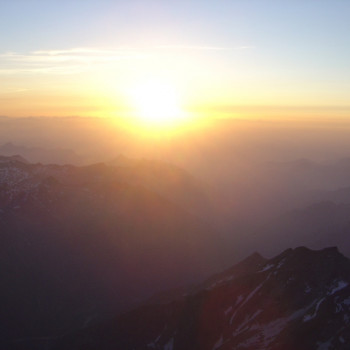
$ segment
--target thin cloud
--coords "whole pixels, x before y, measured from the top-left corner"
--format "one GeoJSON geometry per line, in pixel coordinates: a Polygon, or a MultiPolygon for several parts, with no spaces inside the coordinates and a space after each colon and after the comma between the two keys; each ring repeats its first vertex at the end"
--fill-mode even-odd
{"type": "Polygon", "coordinates": [[[217,51],[236,50],[242,50],[251,49],[255,47],[253,46],[246,46],[230,47],[226,47],[206,46],[186,45],[163,45],[155,47],[159,49],[178,50],[183,50],[204,51],[217,51]]]}
{"type": "Polygon", "coordinates": [[[208,51],[215,51],[228,50],[229,48],[222,47],[206,46],[202,46],[180,45],[163,45],[159,46],[156,46],[156,48],[161,49],[180,50],[189,50],[208,51]]]}
{"type": "Polygon", "coordinates": [[[30,91],[32,89],[24,88],[8,88],[7,90],[0,92],[0,95],[6,95],[16,93],[22,93],[30,91]]]}
{"type": "Polygon", "coordinates": [[[34,51],[27,54],[23,54],[14,52],[7,52],[0,55],[0,63],[3,67],[0,71],[0,75],[23,74],[74,74],[88,69],[93,65],[117,62],[123,60],[134,60],[147,59],[150,55],[143,52],[128,48],[111,50],[91,48],[74,48],[65,50],[46,50],[34,51]]]}
{"type": "Polygon", "coordinates": [[[140,51],[139,49],[130,47],[123,47],[116,49],[104,49],[84,47],[78,47],[80,48],[75,48],[63,50],[41,50],[32,52],[32,54],[37,55],[47,55],[51,56],[64,55],[95,55],[99,56],[106,55],[124,55],[132,52],[133,53],[136,51],[140,51]]]}

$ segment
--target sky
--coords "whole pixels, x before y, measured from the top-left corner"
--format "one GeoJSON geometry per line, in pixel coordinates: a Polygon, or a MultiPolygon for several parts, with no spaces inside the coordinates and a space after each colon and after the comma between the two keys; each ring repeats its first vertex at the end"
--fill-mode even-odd
{"type": "Polygon", "coordinates": [[[181,107],[193,113],[224,117],[308,116],[321,117],[350,117],[350,0],[229,0],[144,1],[92,0],[0,0],[0,116],[114,116],[127,115],[134,105],[129,92],[151,79],[155,79],[174,88],[181,107]]]}

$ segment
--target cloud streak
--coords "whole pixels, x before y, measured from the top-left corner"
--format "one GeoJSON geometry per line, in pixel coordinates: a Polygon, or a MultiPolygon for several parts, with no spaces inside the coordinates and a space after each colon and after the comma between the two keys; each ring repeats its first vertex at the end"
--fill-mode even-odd
{"type": "Polygon", "coordinates": [[[129,48],[112,50],[104,50],[92,48],[74,48],[66,50],[46,50],[34,51],[27,54],[23,54],[14,52],[7,52],[0,55],[0,65],[5,68],[0,69],[0,75],[27,74],[75,74],[87,70],[96,65],[116,62],[124,60],[134,60],[147,59],[149,54],[129,48]]]}
{"type": "Polygon", "coordinates": [[[200,51],[219,51],[238,50],[243,50],[252,49],[255,47],[253,46],[247,46],[227,47],[206,46],[186,45],[163,45],[155,47],[159,49],[172,50],[179,50],[200,51]]]}
{"type": "Polygon", "coordinates": [[[188,45],[161,45],[155,47],[159,49],[172,50],[184,50],[203,51],[217,51],[228,50],[229,48],[224,47],[204,46],[198,46],[192,45],[194,46],[188,45]]]}

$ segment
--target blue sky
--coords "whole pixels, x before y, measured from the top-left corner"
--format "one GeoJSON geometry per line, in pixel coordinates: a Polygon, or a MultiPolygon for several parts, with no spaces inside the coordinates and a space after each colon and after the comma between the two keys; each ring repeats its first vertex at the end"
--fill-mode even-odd
{"type": "MultiPolygon", "coordinates": [[[[344,0],[299,0],[178,1],[44,0],[0,0],[0,79],[0,94],[6,93],[25,104],[24,91],[33,90],[32,95],[51,91],[51,95],[68,95],[72,84],[76,88],[70,94],[82,100],[94,93],[94,85],[102,83],[106,95],[101,94],[100,99],[112,98],[108,91],[114,83],[115,100],[123,100],[122,85],[135,80],[136,75],[159,74],[175,81],[188,104],[201,104],[200,96],[211,105],[311,105],[344,106],[348,104],[350,87],[350,1],[344,0]],[[147,62],[140,57],[154,57],[147,62]],[[160,73],[155,73],[156,67],[160,67],[160,73]],[[110,83],[108,76],[116,82],[110,83]]],[[[8,102],[6,109],[2,114],[12,113],[8,102]]],[[[50,113],[47,105],[44,113],[50,113]]],[[[35,110],[32,102],[29,109],[35,110]]],[[[76,107],[76,114],[82,101],[76,107]]]]}

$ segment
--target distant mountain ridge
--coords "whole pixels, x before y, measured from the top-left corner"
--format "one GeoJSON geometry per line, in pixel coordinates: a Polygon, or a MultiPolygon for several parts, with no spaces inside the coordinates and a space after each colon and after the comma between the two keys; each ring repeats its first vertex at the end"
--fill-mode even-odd
{"type": "Polygon", "coordinates": [[[263,245],[265,241],[270,241],[275,242],[274,246],[264,248],[264,253],[272,248],[284,249],[285,246],[295,247],[303,244],[315,249],[319,249],[325,246],[335,245],[339,246],[346,255],[350,255],[349,235],[350,229],[350,203],[337,203],[330,200],[313,202],[313,204],[300,208],[292,210],[281,216],[261,226],[256,234],[256,244],[263,245]],[[283,234],[283,240],[280,238],[283,234]]]}
{"type": "Polygon", "coordinates": [[[327,248],[316,252],[302,246],[295,249],[289,249],[271,259],[265,259],[255,254],[239,265],[233,267],[231,276],[226,272],[223,276],[211,279],[210,285],[168,303],[155,303],[142,306],[111,321],[64,338],[55,345],[54,350],[73,349],[105,350],[109,349],[126,350],[227,350],[231,349],[262,350],[308,350],[312,349],[345,350],[350,347],[350,260],[342,255],[336,248],[327,248]],[[235,274],[238,269],[241,273],[235,274]]]}
{"type": "Polygon", "coordinates": [[[207,195],[204,186],[193,176],[182,168],[169,163],[157,160],[141,159],[133,159],[121,155],[111,161],[105,163],[109,166],[113,166],[119,179],[128,183],[139,186],[143,186],[163,196],[180,205],[193,214],[198,214],[204,217],[209,216],[213,208],[207,195]]]}
{"type": "Polygon", "coordinates": [[[16,155],[8,156],[4,156],[0,155],[0,162],[7,163],[12,161],[13,162],[18,162],[28,164],[29,162],[23,157],[21,155],[15,154],[16,155]]]}
{"type": "Polygon", "coordinates": [[[76,154],[73,150],[69,149],[60,149],[62,148],[49,149],[41,147],[31,147],[20,145],[13,144],[12,142],[8,142],[1,145],[0,148],[0,155],[7,156],[20,155],[28,160],[33,163],[37,163],[38,162],[46,164],[71,164],[80,165],[87,162],[84,158],[76,154]]]}

